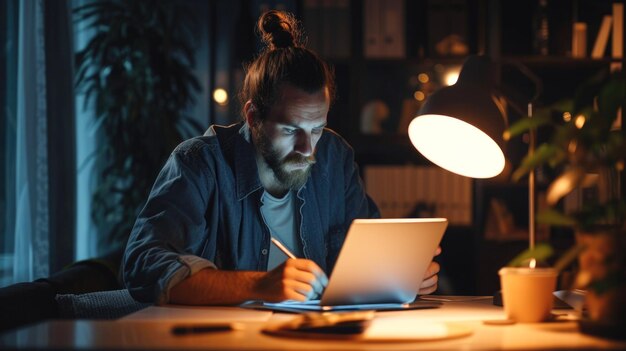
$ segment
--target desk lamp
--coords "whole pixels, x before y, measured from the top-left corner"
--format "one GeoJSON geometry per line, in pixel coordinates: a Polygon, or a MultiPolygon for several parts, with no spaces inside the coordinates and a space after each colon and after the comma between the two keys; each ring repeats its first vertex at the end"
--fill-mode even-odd
{"type": "MultiPolygon", "coordinates": [[[[505,96],[497,94],[497,67],[493,61],[485,56],[469,56],[464,63],[456,83],[438,90],[429,97],[418,114],[409,125],[408,131],[411,142],[422,155],[435,164],[456,174],[474,178],[491,178],[497,176],[504,170],[505,164],[503,133],[508,126],[507,115],[503,103],[505,96]]],[[[535,242],[534,210],[535,198],[534,172],[530,172],[529,181],[529,248],[533,250],[535,242]]],[[[521,72],[535,83],[537,92],[531,101],[539,95],[540,81],[528,70],[514,63],[521,72]]],[[[530,132],[530,153],[534,148],[534,132],[530,132]]],[[[532,105],[529,103],[528,115],[532,116],[532,105]]]]}
{"type": "Polygon", "coordinates": [[[484,57],[471,56],[464,63],[456,83],[435,92],[426,101],[419,114],[409,125],[409,137],[416,149],[432,162],[445,169],[457,174],[474,178],[491,178],[501,173],[505,165],[502,135],[506,127],[505,109],[499,104],[497,96],[493,93],[495,86],[495,70],[492,62],[484,57]]]}

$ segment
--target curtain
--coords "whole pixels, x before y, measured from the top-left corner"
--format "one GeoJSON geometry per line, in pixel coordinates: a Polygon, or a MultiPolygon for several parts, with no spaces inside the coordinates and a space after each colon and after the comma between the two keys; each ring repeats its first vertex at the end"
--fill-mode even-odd
{"type": "Polygon", "coordinates": [[[15,27],[17,42],[14,52],[8,52],[7,67],[12,55],[16,66],[6,70],[7,79],[0,84],[5,84],[6,137],[3,159],[5,180],[4,187],[6,205],[3,243],[13,243],[13,249],[4,247],[3,264],[11,264],[12,270],[3,270],[2,284],[7,284],[32,280],[45,277],[73,261],[74,229],[74,183],[73,117],[71,40],[69,21],[68,3],[64,0],[8,1],[18,14],[15,27]],[[7,107],[15,105],[14,112],[7,107]]]}
{"type": "Polygon", "coordinates": [[[16,160],[15,193],[16,208],[14,232],[15,240],[13,275],[14,282],[28,281],[49,275],[48,200],[47,134],[46,105],[45,58],[43,32],[43,2],[39,0],[22,2],[19,9],[17,92],[17,115],[15,155],[16,160]]]}
{"type": "MultiPolygon", "coordinates": [[[[92,192],[97,186],[97,174],[100,170],[96,162],[97,142],[100,138],[95,115],[95,107],[93,101],[86,101],[86,96],[82,91],[76,90],[75,108],[76,114],[76,131],[75,135],[76,151],[76,224],[76,236],[75,255],[77,260],[93,258],[101,254],[98,244],[102,241],[101,234],[91,219],[91,202],[92,192]]],[[[74,51],[78,52],[84,48],[96,32],[92,29],[88,28],[86,23],[75,21],[73,30],[74,34],[74,51]]],[[[73,9],[89,4],[92,0],[73,0],[73,9]]]]}
{"type": "Polygon", "coordinates": [[[50,261],[50,273],[57,272],[76,259],[74,255],[75,245],[76,187],[76,157],[74,103],[73,75],[73,33],[70,0],[45,0],[45,60],[46,74],[45,78],[51,88],[46,90],[48,146],[47,150],[49,174],[49,235],[51,256],[50,261]]]}
{"type": "Polygon", "coordinates": [[[0,167],[0,228],[2,236],[0,240],[0,287],[13,282],[13,266],[15,214],[15,160],[16,118],[17,62],[17,52],[18,32],[17,27],[19,14],[17,0],[0,1],[0,26],[1,40],[5,50],[0,52],[0,111],[0,154],[1,158],[0,167]]]}

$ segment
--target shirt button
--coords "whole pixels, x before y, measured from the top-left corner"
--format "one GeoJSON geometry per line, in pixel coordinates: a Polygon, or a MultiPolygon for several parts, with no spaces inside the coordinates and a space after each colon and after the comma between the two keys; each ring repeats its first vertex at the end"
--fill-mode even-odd
{"type": "Polygon", "coordinates": [[[264,249],[260,252],[264,255],[267,255],[268,251],[267,249],[264,249]]]}

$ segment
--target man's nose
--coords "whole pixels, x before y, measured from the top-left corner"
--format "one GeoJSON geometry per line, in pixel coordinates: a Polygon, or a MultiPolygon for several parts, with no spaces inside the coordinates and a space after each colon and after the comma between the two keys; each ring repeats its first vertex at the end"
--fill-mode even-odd
{"type": "Polygon", "coordinates": [[[306,157],[310,156],[312,153],[313,148],[311,134],[304,131],[301,131],[298,135],[298,136],[295,147],[295,151],[302,155],[306,157]]]}

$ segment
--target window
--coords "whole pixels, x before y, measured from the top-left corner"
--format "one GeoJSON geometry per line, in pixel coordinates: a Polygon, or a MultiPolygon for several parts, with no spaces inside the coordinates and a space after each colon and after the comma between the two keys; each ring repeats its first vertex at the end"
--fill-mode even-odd
{"type": "Polygon", "coordinates": [[[0,286],[5,286],[10,282],[13,258],[14,242],[14,228],[15,208],[11,204],[15,202],[15,157],[16,125],[15,121],[17,80],[16,66],[17,62],[17,29],[18,11],[17,0],[8,0],[0,2],[0,55],[0,182],[0,286]]]}

